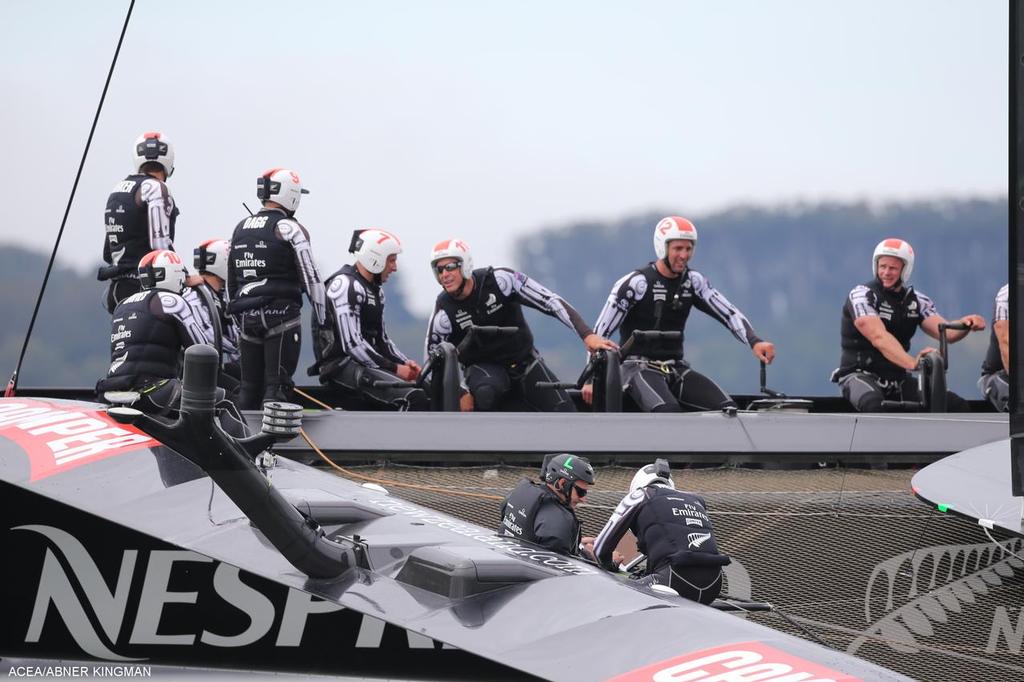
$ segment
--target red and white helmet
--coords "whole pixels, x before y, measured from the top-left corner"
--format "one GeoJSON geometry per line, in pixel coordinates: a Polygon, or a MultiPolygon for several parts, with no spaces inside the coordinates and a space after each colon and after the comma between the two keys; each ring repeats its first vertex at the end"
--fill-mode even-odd
{"type": "Polygon", "coordinates": [[[206,273],[214,275],[226,281],[228,276],[228,263],[231,246],[230,241],[225,239],[209,239],[202,242],[194,251],[194,268],[200,273],[206,273]]]}
{"type": "Polygon", "coordinates": [[[456,238],[450,238],[440,242],[433,247],[430,260],[430,266],[436,278],[437,274],[434,269],[437,262],[446,258],[453,258],[458,260],[461,264],[461,273],[464,279],[472,278],[473,262],[471,250],[468,244],[463,240],[456,238]]]}
{"type": "Polygon", "coordinates": [[[185,267],[178,254],[170,250],[156,250],[148,253],[140,260],[138,271],[141,285],[143,289],[161,289],[180,294],[183,291],[186,277],[185,267]]]}
{"type": "Polygon", "coordinates": [[[402,246],[398,237],[389,232],[375,228],[364,229],[356,232],[349,250],[356,256],[356,261],[373,274],[379,274],[384,271],[388,257],[402,253],[402,246]]]}
{"type": "Polygon", "coordinates": [[[257,181],[257,197],[261,202],[272,201],[279,204],[286,210],[293,213],[297,210],[302,195],[310,192],[303,188],[297,172],[288,169],[278,168],[273,168],[262,174],[257,181]]]}
{"type": "Polygon", "coordinates": [[[674,240],[690,240],[695,246],[698,238],[697,231],[692,222],[684,218],[676,216],[671,216],[662,219],[656,226],[653,238],[655,252],[658,259],[662,259],[666,257],[668,242],[674,240]]]}
{"type": "Polygon", "coordinates": [[[872,275],[877,278],[878,268],[878,261],[881,256],[889,256],[899,258],[905,263],[901,274],[901,279],[904,284],[908,283],[913,269],[915,256],[912,248],[910,244],[902,239],[894,238],[887,238],[879,243],[874,250],[872,261],[872,275]]]}
{"type": "Polygon", "coordinates": [[[137,138],[133,147],[133,159],[135,172],[139,173],[142,165],[148,162],[159,163],[163,168],[169,178],[174,170],[174,149],[169,139],[157,130],[144,133],[137,138]]]}

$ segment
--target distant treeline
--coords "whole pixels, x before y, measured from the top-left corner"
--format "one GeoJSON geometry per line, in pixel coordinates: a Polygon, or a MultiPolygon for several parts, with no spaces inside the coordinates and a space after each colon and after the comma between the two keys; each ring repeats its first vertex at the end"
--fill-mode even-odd
{"type": "MultiPolygon", "coordinates": [[[[871,249],[884,237],[897,236],[911,241],[917,255],[912,283],[935,300],[941,314],[950,319],[974,312],[990,318],[994,294],[1007,279],[1007,208],[1005,198],[870,205],[865,203],[829,203],[770,208],[744,206],[705,216],[669,209],[614,222],[580,223],[534,232],[518,240],[512,264],[517,267],[568,299],[592,324],[616,279],[653,259],[652,232],[657,220],[668,214],[688,215],[698,227],[700,239],[692,265],[748,316],[759,335],[776,343],[779,358],[769,372],[769,386],[791,394],[835,394],[827,377],[838,361],[840,308],[851,287],[870,278],[871,249]]],[[[91,386],[107,370],[109,321],[99,304],[103,286],[92,277],[57,267],[51,278],[20,380],[22,386],[91,386]]],[[[0,365],[5,377],[12,371],[46,262],[46,255],[4,245],[0,250],[0,365]]],[[[733,392],[757,392],[757,360],[722,327],[695,310],[687,326],[687,357],[692,364],[733,392]]],[[[526,312],[541,351],[562,379],[574,379],[584,363],[583,349],[570,330],[533,311],[526,312]]],[[[387,321],[392,338],[412,357],[421,356],[426,321],[408,312],[395,278],[388,287],[387,321]]],[[[967,397],[976,397],[975,381],[988,339],[988,333],[975,334],[952,349],[950,386],[967,397]]],[[[306,332],[297,382],[306,383],[305,369],[312,361],[306,332]]],[[[915,349],[925,344],[922,332],[915,337],[915,349]]]]}

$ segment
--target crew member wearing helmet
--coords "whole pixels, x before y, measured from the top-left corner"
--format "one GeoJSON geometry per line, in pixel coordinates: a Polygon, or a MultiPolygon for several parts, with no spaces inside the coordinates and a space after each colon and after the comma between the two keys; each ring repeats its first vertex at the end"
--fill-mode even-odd
{"type": "Polygon", "coordinates": [[[174,149],[167,137],[160,132],[145,132],[136,140],[133,149],[134,172],[116,185],[107,200],[105,212],[106,237],[103,248],[103,260],[107,263],[98,270],[99,281],[109,281],[104,303],[111,314],[118,303],[141,289],[137,272],[141,258],[153,250],[173,250],[175,224],[179,211],[165,183],[174,171],[174,149]]]}
{"type": "Polygon", "coordinates": [[[1009,305],[1008,284],[1000,288],[995,298],[994,311],[989,346],[982,367],[982,375],[978,382],[979,389],[998,411],[1006,413],[1009,409],[1009,305]]]}
{"type": "Polygon", "coordinates": [[[241,382],[238,402],[241,409],[258,409],[263,401],[290,400],[293,386],[292,378],[298,362],[301,343],[301,308],[303,291],[313,307],[313,316],[321,326],[325,320],[325,292],[312,256],[308,231],[294,217],[302,195],[308,193],[296,172],[288,169],[275,168],[267,171],[257,179],[257,196],[263,207],[259,212],[243,220],[236,226],[231,241],[231,255],[228,265],[228,312],[238,318],[240,336],[241,382]]]}
{"type": "MultiPolygon", "coordinates": [[[[932,299],[908,285],[914,266],[914,252],[910,244],[902,239],[886,238],[875,247],[872,258],[873,279],[852,289],[847,297],[842,310],[840,367],[832,374],[832,380],[839,383],[843,395],[858,412],[881,412],[883,400],[920,401],[918,382],[907,372],[916,369],[921,358],[936,349],[929,347],[923,349],[915,356],[908,354],[911,339],[919,326],[931,337],[940,339],[939,326],[946,321],[937,311],[932,299]]],[[[950,411],[965,411],[969,409],[965,401],[955,393],[947,392],[947,404],[950,411]]],[[[984,330],[986,321],[979,315],[970,314],[959,319],[973,330],[984,330]]],[[[954,343],[966,337],[970,330],[950,330],[945,333],[949,343],[954,343]]]]}
{"type": "Polygon", "coordinates": [[[594,469],[586,458],[566,453],[546,455],[542,470],[542,480],[538,482],[527,479],[521,480],[505,499],[501,511],[500,535],[512,537],[539,545],[547,549],[568,555],[582,555],[586,558],[593,559],[592,551],[581,540],[581,524],[575,512],[576,507],[595,482],[594,469]]]}
{"type": "Polygon", "coordinates": [[[596,539],[594,550],[598,562],[608,570],[617,571],[619,558],[615,549],[627,530],[631,530],[637,540],[637,548],[647,557],[642,582],[667,585],[684,597],[709,605],[721,593],[722,567],[732,562],[729,557],[719,553],[705,499],[695,494],[676,490],[667,460],[659,459],[654,463],[640,468],[631,480],[629,492],[619,503],[596,539]]]}
{"type": "Polygon", "coordinates": [[[321,382],[332,386],[371,405],[400,410],[425,410],[429,408],[429,400],[425,391],[417,387],[391,387],[373,386],[374,382],[415,381],[420,373],[420,366],[401,352],[388,336],[384,321],[385,299],[383,285],[398,268],[398,256],[402,251],[401,241],[394,234],[380,229],[366,229],[354,231],[349,250],[355,256],[355,263],[344,266],[325,280],[328,303],[328,324],[322,328],[314,323],[314,348],[321,382]]]}
{"type": "MultiPolygon", "coordinates": [[[[691,308],[695,307],[727,327],[738,340],[750,347],[755,357],[770,364],[775,356],[774,345],[758,336],[745,316],[700,273],[688,267],[699,237],[692,221],[675,216],[662,219],[655,227],[653,241],[657,260],[627,274],[615,282],[595,326],[595,332],[606,337],[619,330],[621,343],[625,343],[635,331],[684,331],[691,308]]],[[[633,345],[622,365],[622,381],[629,395],[641,410],[648,412],[678,412],[682,410],[708,410],[735,407],[733,399],[709,378],[693,370],[685,360],[683,343],[633,345]]],[[[588,384],[584,389],[584,398],[588,403],[592,398],[592,387],[588,384]]]]}
{"type": "Polygon", "coordinates": [[[182,351],[193,344],[212,343],[205,326],[181,294],[185,287],[185,268],[178,254],[170,250],[157,250],[146,254],[139,263],[138,275],[143,290],[124,299],[114,310],[111,335],[111,363],[106,377],[97,382],[96,391],[99,396],[112,391],[137,392],[141,398],[132,406],[150,414],[165,414],[176,407],[180,397],[181,385],[178,378],[182,351]]]}
{"type": "Polygon", "coordinates": [[[572,306],[561,297],[522,273],[503,267],[474,268],[470,247],[461,239],[447,239],[435,245],[430,258],[431,268],[443,291],[439,295],[429,324],[425,346],[428,355],[437,344],[448,341],[457,346],[466,338],[469,328],[475,326],[494,326],[515,327],[519,330],[511,336],[475,337],[472,343],[459,351],[460,364],[465,368],[465,380],[474,409],[484,411],[496,409],[501,398],[517,385],[525,402],[538,411],[575,411],[575,406],[565,390],[537,389],[536,383],[558,381],[534,347],[532,333],[523,315],[522,305],[528,306],[557,319],[577,333],[588,351],[617,348],[614,343],[594,333],[572,306]]]}
{"type": "Polygon", "coordinates": [[[186,281],[187,285],[182,295],[195,310],[207,329],[207,335],[212,339],[221,356],[221,371],[219,375],[218,385],[225,389],[228,396],[233,399],[237,396],[241,373],[238,328],[233,318],[227,314],[227,305],[225,284],[228,274],[228,263],[230,256],[230,241],[225,239],[209,239],[204,241],[193,251],[195,272],[199,275],[186,281]],[[197,280],[193,285],[191,279],[197,280]]]}

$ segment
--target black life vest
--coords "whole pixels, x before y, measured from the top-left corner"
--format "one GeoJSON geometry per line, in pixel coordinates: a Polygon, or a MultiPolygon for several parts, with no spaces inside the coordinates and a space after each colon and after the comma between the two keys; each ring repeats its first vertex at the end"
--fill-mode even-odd
{"type": "MultiPolygon", "coordinates": [[[[118,184],[108,198],[105,210],[105,240],[103,252],[104,261],[114,267],[105,269],[103,279],[116,278],[126,276],[135,276],[140,259],[151,250],[148,211],[148,205],[140,198],[140,188],[143,181],[148,179],[159,181],[146,174],[131,174],[118,184]]],[[[171,205],[170,224],[170,239],[174,241],[176,218],[180,212],[168,192],[165,199],[171,205]]]]}
{"type": "Polygon", "coordinates": [[[636,537],[638,549],[648,557],[648,571],[668,564],[676,566],[699,565],[721,565],[728,562],[727,558],[719,554],[712,527],[703,499],[696,495],[659,486],[650,486],[644,489],[646,498],[631,525],[631,529],[636,537]]]}
{"type": "Polygon", "coordinates": [[[178,299],[174,304],[188,305],[179,295],[165,291],[153,289],[142,291],[127,298],[118,305],[113,313],[110,342],[111,354],[111,364],[106,377],[98,382],[96,389],[98,393],[114,390],[132,390],[156,379],[167,379],[177,377],[181,350],[191,342],[179,321],[172,315],[165,312],[161,297],[172,297],[178,299]]]}
{"type": "Polygon", "coordinates": [[[265,208],[256,214],[241,221],[234,230],[231,241],[228,280],[230,299],[228,310],[232,314],[263,306],[275,300],[289,300],[301,305],[302,285],[291,243],[279,237],[276,230],[279,220],[292,219],[281,209],[265,208]]]}
{"type": "Polygon", "coordinates": [[[486,362],[509,364],[523,361],[530,357],[533,350],[534,339],[523,315],[521,303],[515,299],[515,292],[506,297],[499,287],[492,268],[474,270],[472,274],[474,285],[473,290],[467,298],[459,301],[444,291],[438,297],[436,305],[448,315],[452,330],[448,340],[457,347],[465,338],[470,326],[516,326],[519,331],[511,336],[479,337],[460,353],[460,362],[465,365],[486,362]]]}
{"type": "MultiPolygon", "coordinates": [[[[896,338],[904,350],[909,350],[911,339],[923,319],[918,298],[912,287],[906,287],[898,292],[884,288],[876,277],[863,285],[869,289],[869,302],[875,307],[886,330],[896,338]]],[[[902,379],[907,373],[905,369],[891,362],[858,331],[854,322],[853,305],[848,296],[842,309],[841,330],[841,341],[842,351],[838,376],[843,376],[857,370],[867,371],[886,379],[902,379]]]]}
{"type": "Polygon", "coordinates": [[[547,548],[572,554],[577,554],[581,535],[581,525],[572,510],[565,506],[544,484],[524,479],[511,491],[501,510],[502,521],[498,531],[500,535],[514,537],[520,540],[537,544],[542,544],[535,531],[540,515],[557,515],[571,518],[560,518],[570,530],[571,537],[561,538],[565,545],[547,548]]]}
{"type": "MultiPolygon", "coordinates": [[[[667,278],[658,271],[653,262],[637,272],[644,276],[647,286],[644,296],[634,304],[625,317],[620,327],[620,345],[625,343],[635,330],[648,331],[679,331],[684,334],[685,325],[694,303],[695,295],[690,277],[689,268],[677,278],[667,278]]],[[[640,354],[653,359],[683,359],[683,343],[674,343],[651,347],[646,346],[637,348],[630,355],[640,354]]]]}

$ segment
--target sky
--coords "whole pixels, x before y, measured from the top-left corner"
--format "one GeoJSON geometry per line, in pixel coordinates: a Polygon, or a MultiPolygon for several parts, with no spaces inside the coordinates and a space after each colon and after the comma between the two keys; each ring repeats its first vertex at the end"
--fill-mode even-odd
{"type": "MultiPolygon", "coordinates": [[[[318,265],[325,276],[351,260],[346,248],[353,228],[380,227],[397,233],[404,245],[397,281],[415,311],[425,315],[439,289],[428,270],[431,245],[452,236],[471,243],[477,264],[513,265],[512,243],[521,236],[580,220],[611,220],[658,209],[698,217],[738,203],[776,204],[827,199],[878,201],[1005,194],[1007,185],[1007,4],[996,0],[756,0],[612,2],[601,0],[298,2],[137,1],[58,254],[58,261],[91,272],[101,263],[104,203],[113,185],[130,172],[133,140],[145,130],[162,130],[176,146],[176,171],[168,184],[181,209],[176,246],[185,254],[206,238],[226,237],[255,202],[255,178],[268,167],[293,167],[310,190],[296,216],[309,229],[318,265]]],[[[0,230],[0,242],[52,249],[129,2],[3,0],[4,38],[0,43],[0,182],[11,210],[0,230]]],[[[609,256],[609,272],[632,267],[609,256]]]]}

